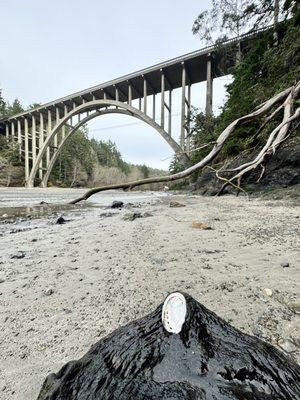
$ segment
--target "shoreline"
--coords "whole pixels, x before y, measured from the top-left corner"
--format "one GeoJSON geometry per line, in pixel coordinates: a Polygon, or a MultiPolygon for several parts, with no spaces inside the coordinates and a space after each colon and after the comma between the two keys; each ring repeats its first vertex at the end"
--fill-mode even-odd
{"type": "Polygon", "coordinates": [[[299,362],[300,358],[299,345],[299,292],[299,207],[289,200],[272,200],[228,196],[213,198],[189,194],[167,194],[161,197],[143,193],[144,198],[132,202],[127,194],[117,192],[112,195],[119,200],[123,196],[129,205],[121,210],[106,210],[108,195],[103,196],[103,207],[78,208],[60,213],[69,221],[62,225],[55,224],[57,214],[50,214],[37,219],[4,224],[0,221],[1,236],[0,269],[0,316],[1,320],[0,349],[3,361],[0,366],[0,392],[6,400],[36,399],[46,375],[56,371],[69,360],[79,358],[97,341],[119,327],[152,311],[170,291],[182,289],[237,328],[271,343],[299,362]],[[149,213],[153,215],[131,221],[123,220],[124,215],[131,212],[149,213]],[[195,220],[207,224],[212,230],[193,229],[191,223],[195,220]],[[170,199],[182,203],[185,207],[169,208],[170,199]],[[24,258],[11,258],[18,252],[24,252],[24,258]],[[285,261],[289,267],[281,267],[285,261]],[[9,233],[16,228],[22,230],[9,233]]]}

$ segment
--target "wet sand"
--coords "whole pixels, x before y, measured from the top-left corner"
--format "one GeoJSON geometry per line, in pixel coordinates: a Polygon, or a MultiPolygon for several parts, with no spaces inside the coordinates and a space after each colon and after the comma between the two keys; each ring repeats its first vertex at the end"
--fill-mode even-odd
{"type": "Polygon", "coordinates": [[[15,220],[9,213],[9,205],[16,207],[29,207],[45,199],[45,193],[50,194],[50,201],[61,204],[78,196],[78,191],[51,189],[47,192],[37,189],[33,191],[0,189],[0,287],[0,399],[11,400],[36,399],[43,380],[49,372],[55,372],[67,361],[81,357],[91,345],[118,327],[153,310],[171,290],[181,290],[189,293],[207,307],[244,332],[255,335],[275,345],[291,357],[300,360],[299,347],[299,247],[299,207],[289,200],[276,201],[230,197],[212,198],[188,195],[134,193],[128,194],[115,192],[99,195],[87,206],[67,208],[62,211],[49,207],[44,215],[30,208],[15,220]],[[123,221],[124,214],[129,212],[149,212],[152,216],[131,221],[123,221]],[[115,198],[132,204],[121,210],[109,210],[105,208],[115,198]],[[211,226],[212,230],[192,229],[192,223],[195,219],[211,226]],[[186,205],[180,208],[169,208],[170,200],[176,200],[186,205]],[[60,214],[70,221],[62,225],[54,224],[60,214]]]}

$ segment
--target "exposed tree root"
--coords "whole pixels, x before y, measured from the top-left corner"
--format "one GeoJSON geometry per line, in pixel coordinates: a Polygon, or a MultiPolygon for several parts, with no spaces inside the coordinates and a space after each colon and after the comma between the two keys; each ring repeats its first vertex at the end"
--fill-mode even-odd
{"type": "Polygon", "coordinates": [[[218,178],[225,181],[224,185],[219,193],[220,194],[229,183],[241,191],[240,183],[244,174],[256,168],[263,163],[266,156],[273,154],[288,134],[291,122],[300,117],[300,107],[292,115],[294,101],[300,90],[300,81],[296,86],[286,89],[262,104],[250,113],[233,121],[219,136],[209,154],[197,163],[181,172],[160,177],[149,178],[120,184],[116,184],[98,187],[90,189],[82,196],[72,201],[70,204],[75,204],[83,200],[86,200],[93,195],[99,192],[114,189],[120,189],[129,190],[135,187],[146,184],[175,181],[189,176],[194,172],[203,168],[212,162],[222,149],[224,144],[228,138],[234,132],[236,128],[246,123],[264,115],[279,103],[281,103],[271,115],[267,117],[264,124],[269,121],[283,108],[284,110],[284,115],[282,123],[275,128],[271,133],[265,145],[254,160],[248,163],[244,164],[232,171],[239,171],[236,175],[229,179],[224,178],[219,175],[220,170],[216,172],[218,178]],[[236,180],[237,184],[232,183],[236,180]]]}

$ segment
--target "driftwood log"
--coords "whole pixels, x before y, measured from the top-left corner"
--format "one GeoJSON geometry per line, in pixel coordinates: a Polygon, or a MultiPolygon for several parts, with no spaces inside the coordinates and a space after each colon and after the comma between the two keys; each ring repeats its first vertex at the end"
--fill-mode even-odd
{"type": "MultiPolygon", "coordinates": [[[[125,183],[96,187],[89,190],[82,196],[70,202],[70,204],[75,204],[83,200],[86,200],[93,195],[99,192],[112,189],[121,189],[128,190],[141,185],[153,183],[168,182],[186,178],[196,171],[202,169],[211,163],[221,151],[228,137],[232,135],[237,127],[256,119],[270,112],[263,123],[261,129],[277,115],[283,109],[283,118],[281,123],[275,128],[271,132],[265,144],[254,160],[235,169],[236,173],[232,178],[228,179],[222,178],[219,174],[220,171],[216,171],[217,177],[225,182],[219,194],[221,194],[225,187],[235,181],[237,181],[237,185],[232,184],[239,189],[242,176],[261,165],[263,175],[264,171],[264,162],[266,157],[274,154],[280,145],[289,135],[289,130],[291,123],[295,120],[300,118],[300,110],[299,106],[294,112],[294,105],[300,90],[300,81],[295,85],[281,92],[259,106],[252,112],[233,121],[220,135],[217,139],[208,155],[194,165],[178,173],[164,176],[143,179],[125,183]]],[[[225,173],[230,171],[221,171],[225,173]]]]}
{"type": "Polygon", "coordinates": [[[300,367],[272,346],[254,337],[249,336],[234,328],[188,295],[184,294],[186,302],[186,316],[180,333],[168,333],[162,325],[162,305],[145,317],[118,329],[97,343],[80,360],[67,363],[58,373],[49,375],[43,385],[37,400],[167,400],[300,400],[300,367]]]}

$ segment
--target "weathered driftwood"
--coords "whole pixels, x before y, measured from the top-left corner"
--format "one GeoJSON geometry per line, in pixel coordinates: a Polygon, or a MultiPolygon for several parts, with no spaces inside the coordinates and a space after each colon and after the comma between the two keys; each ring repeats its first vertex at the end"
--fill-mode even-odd
{"type": "MultiPolygon", "coordinates": [[[[203,168],[212,162],[222,149],[224,144],[228,138],[234,131],[237,127],[252,120],[262,116],[272,109],[276,105],[281,102],[282,104],[277,109],[275,115],[283,106],[285,111],[284,120],[271,134],[264,149],[262,150],[263,154],[259,153],[259,160],[254,160],[251,164],[251,168],[255,168],[264,161],[265,154],[268,152],[271,145],[274,152],[282,140],[287,134],[291,121],[299,117],[300,111],[297,110],[293,116],[291,116],[291,112],[295,95],[300,91],[300,81],[295,87],[291,87],[281,92],[272,98],[262,104],[252,112],[233,121],[220,135],[216,141],[212,149],[207,156],[197,163],[181,172],[169,175],[144,179],[120,184],[116,184],[98,187],[90,189],[82,196],[72,201],[71,204],[75,204],[83,200],[87,200],[91,196],[99,192],[112,189],[131,189],[137,186],[146,184],[172,181],[188,177],[194,172],[203,168]]],[[[238,178],[235,177],[231,179],[238,179],[248,170],[244,172],[240,172],[238,178]]],[[[227,185],[232,180],[228,180],[225,185],[227,185]]]]}
{"type": "Polygon", "coordinates": [[[254,337],[249,336],[237,330],[189,296],[185,294],[187,310],[185,321],[179,334],[169,333],[164,329],[161,321],[162,305],[145,317],[118,329],[94,345],[84,357],[77,361],[68,362],[57,374],[48,375],[37,400],[155,400],[296,400],[300,398],[300,368],[293,362],[272,346],[254,337]]]}

